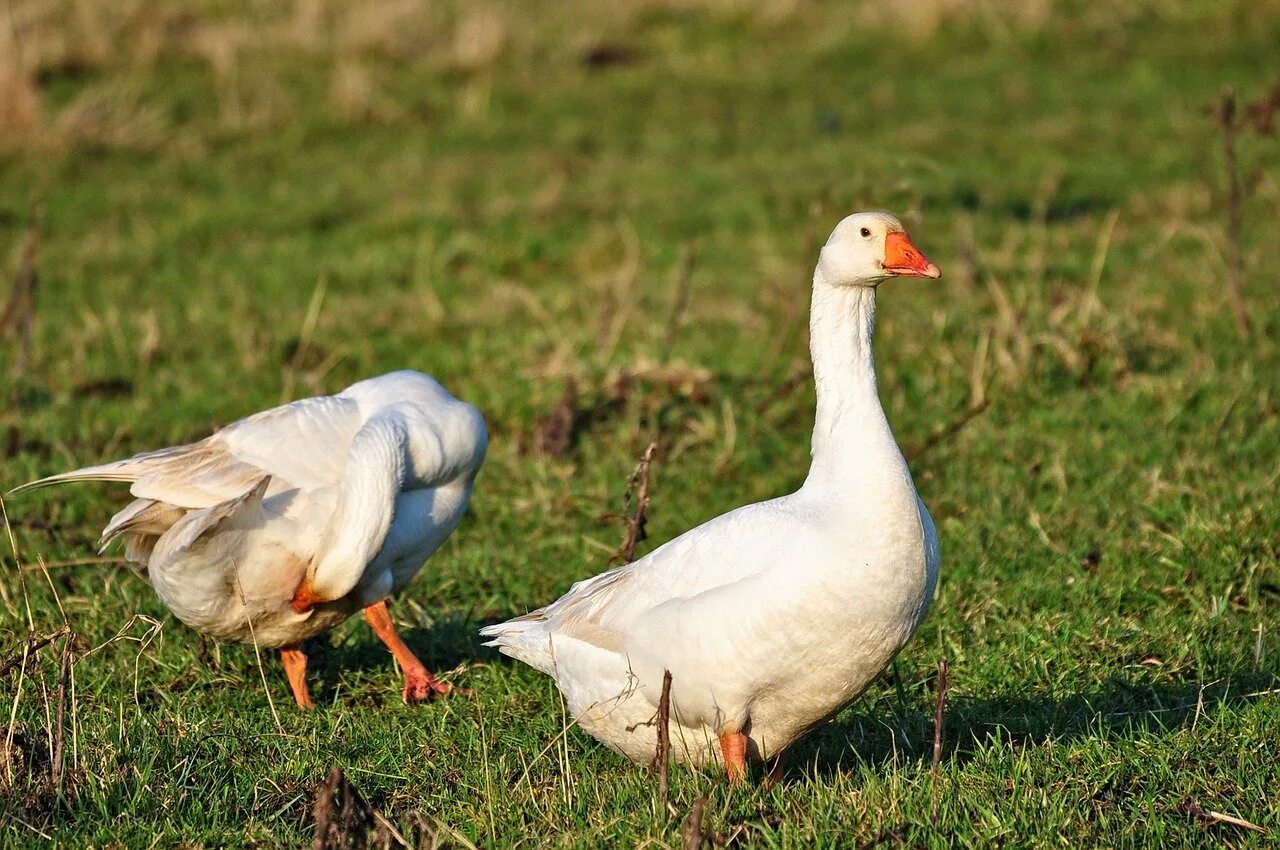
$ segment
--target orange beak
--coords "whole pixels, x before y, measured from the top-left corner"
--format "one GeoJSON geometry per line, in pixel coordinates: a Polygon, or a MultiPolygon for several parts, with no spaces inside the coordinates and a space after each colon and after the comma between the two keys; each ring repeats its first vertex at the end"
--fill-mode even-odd
{"type": "Polygon", "coordinates": [[[326,601],[313,591],[309,578],[305,577],[298,587],[290,603],[293,610],[298,614],[302,614],[311,610],[319,603],[326,601]]]}
{"type": "Polygon", "coordinates": [[[911,276],[932,278],[936,279],[942,275],[940,269],[930,261],[913,245],[905,232],[894,231],[888,233],[886,238],[884,268],[887,273],[896,276],[911,276]]]}

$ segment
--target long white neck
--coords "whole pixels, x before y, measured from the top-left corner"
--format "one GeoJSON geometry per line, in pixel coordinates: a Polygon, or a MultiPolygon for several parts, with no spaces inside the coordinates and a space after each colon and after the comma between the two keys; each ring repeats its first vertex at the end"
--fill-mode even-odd
{"type": "Polygon", "coordinates": [[[844,501],[858,492],[883,494],[884,486],[905,482],[910,486],[910,476],[879,400],[872,345],[875,320],[875,288],[864,286],[831,286],[825,281],[821,265],[815,273],[810,323],[810,343],[817,394],[817,408],[812,444],[812,462],[805,490],[834,490],[833,494],[844,501]]]}

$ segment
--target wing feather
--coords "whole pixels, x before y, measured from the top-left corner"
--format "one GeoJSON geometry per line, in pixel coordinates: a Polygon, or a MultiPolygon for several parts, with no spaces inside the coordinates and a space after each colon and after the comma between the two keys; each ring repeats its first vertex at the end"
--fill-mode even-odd
{"type": "Polygon", "coordinates": [[[637,561],[575,583],[565,595],[549,605],[518,618],[483,629],[483,635],[499,639],[493,643],[502,645],[504,634],[517,641],[523,633],[552,631],[585,640],[603,648],[614,648],[633,624],[657,607],[692,599],[753,577],[777,560],[777,551],[786,544],[768,529],[777,528],[777,514],[781,507],[781,499],[742,507],[716,518],[672,540],[637,561]]]}
{"type": "Polygon", "coordinates": [[[297,488],[308,490],[333,485],[341,480],[351,442],[362,422],[358,404],[350,399],[328,396],[300,400],[235,422],[202,441],[140,454],[127,459],[52,476],[19,487],[14,492],[81,480],[130,482],[132,495],[189,510],[210,507],[244,494],[265,476],[271,476],[274,491],[297,488]]]}

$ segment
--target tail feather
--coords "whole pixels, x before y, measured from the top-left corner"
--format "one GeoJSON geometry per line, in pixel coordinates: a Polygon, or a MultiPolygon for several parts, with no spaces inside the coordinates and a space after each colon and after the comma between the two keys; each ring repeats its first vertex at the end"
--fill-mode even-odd
{"type": "Polygon", "coordinates": [[[106,549],[114,539],[122,535],[137,535],[158,537],[163,534],[186,514],[186,510],[156,500],[141,498],[135,500],[115,515],[102,532],[99,543],[100,551],[106,549]]]}
{"type": "Polygon", "coordinates": [[[154,546],[162,559],[173,557],[188,549],[207,535],[244,513],[261,507],[261,502],[272,479],[270,475],[264,475],[254,486],[243,494],[210,507],[186,512],[183,517],[161,536],[154,546]]]}
{"type": "Polygon", "coordinates": [[[137,499],[115,516],[103,534],[103,549],[118,536],[125,539],[125,560],[149,566],[158,549],[162,561],[175,557],[197,545],[200,541],[232,521],[260,508],[262,500],[271,482],[271,476],[263,476],[252,488],[240,495],[207,508],[188,510],[151,499],[137,499]]]}
{"type": "Polygon", "coordinates": [[[549,675],[554,675],[554,658],[551,648],[550,635],[539,610],[521,617],[484,627],[480,631],[481,636],[489,638],[483,645],[497,648],[501,653],[525,663],[549,675]]]}
{"type": "Polygon", "coordinates": [[[505,645],[512,640],[517,640],[531,629],[540,626],[545,622],[542,616],[542,609],[502,622],[482,627],[479,631],[480,636],[495,638],[484,644],[487,646],[500,646],[505,645]]]}
{"type": "Polygon", "coordinates": [[[143,565],[144,571],[149,564],[151,556],[160,537],[159,535],[139,533],[128,533],[124,535],[125,541],[124,558],[129,562],[143,565]]]}
{"type": "Polygon", "coordinates": [[[91,466],[50,476],[18,486],[8,491],[8,495],[65,483],[89,481],[132,482],[151,471],[156,461],[162,461],[188,450],[189,446],[179,446],[136,455],[130,458],[105,464],[91,466]]]}

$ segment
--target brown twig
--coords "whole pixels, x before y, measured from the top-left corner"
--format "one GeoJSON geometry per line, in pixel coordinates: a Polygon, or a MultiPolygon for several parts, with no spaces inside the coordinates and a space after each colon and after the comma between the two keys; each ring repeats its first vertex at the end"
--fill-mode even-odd
{"type": "Polygon", "coordinates": [[[316,850],[325,850],[329,844],[329,835],[333,819],[335,804],[335,798],[339,787],[343,780],[342,770],[335,764],[331,769],[328,779],[324,786],[317,790],[313,804],[313,814],[315,822],[314,841],[313,845],[316,850]]]}
{"type": "Polygon", "coordinates": [[[1239,167],[1238,142],[1241,132],[1252,128],[1259,135],[1271,135],[1274,131],[1275,117],[1280,110],[1280,82],[1267,94],[1240,107],[1232,87],[1223,88],[1219,101],[1206,109],[1221,129],[1225,172],[1227,213],[1228,296],[1239,334],[1247,338],[1251,329],[1251,321],[1244,296],[1243,232],[1246,194],[1239,167]]]}
{"type": "Polygon", "coordinates": [[[416,846],[433,849],[441,845],[437,830],[419,810],[413,810],[406,815],[413,832],[413,837],[417,839],[416,846]]]}
{"type": "Polygon", "coordinates": [[[215,659],[209,651],[209,643],[206,635],[201,633],[197,633],[198,641],[198,645],[197,656],[200,663],[206,667],[220,670],[220,663],[215,659]]]}
{"type": "Polygon", "coordinates": [[[669,797],[670,723],[670,691],[672,680],[670,671],[664,669],[662,687],[658,708],[657,746],[655,760],[659,777],[659,799],[660,811],[666,811],[669,797]]]}
{"type": "Polygon", "coordinates": [[[21,569],[25,572],[43,572],[47,570],[95,565],[123,566],[130,564],[127,558],[116,556],[97,556],[55,561],[45,563],[24,565],[21,569]]]}
{"type": "Polygon", "coordinates": [[[68,630],[63,642],[59,680],[56,695],[56,721],[52,751],[50,760],[52,784],[57,791],[61,793],[64,773],[64,749],[65,735],[64,730],[66,705],[69,689],[72,660],[72,648],[76,635],[68,630]]]}
{"type": "Polygon", "coordinates": [[[23,663],[24,658],[29,658],[41,649],[58,639],[69,634],[70,630],[65,627],[47,636],[38,639],[33,635],[28,636],[26,644],[22,650],[18,652],[0,666],[0,677],[7,675],[9,671],[17,667],[23,663]]]}
{"type": "Polygon", "coordinates": [[[706,838],[702,825],[705,807],[707,803],[707,798],[705,794],[700,796],[695,800],[692,808],[683,821],[681,829],[682,843],[684,850],[701,850],[706,838]]]}
{"type": "Polygon", "coordinates": [[[366,837],[373,820],[372,811],[355,788],[348,782],[341,767],[335,764],[331,768],[328,778],[316,791],[313,809],[315,818],[314,850],[329,850],[329,848],[354,846],[366,837]]]}
{"type": "Polygon", "coordinates": [[[622,520],[626,528],[623,541],[617,552],[611,560],[612,564],[624,564],[633,562],[637,545],[646,538],[646,527],[648,519],[650,472],[653,455],[657,446],[656,442],[651,442],[643,454],[632,474],[628,479],[624,499],[622,520]],[[634,493],[634,512],[632,510],[634,493]]]}
{"type": "Polygon", "coordinates": [[[1241,247],[1244,211],[1243,192],[1239,174],[1236,142],[1241,125],[1237,117],[1237,103],[1234,91],[1228,86],[1223,92],[1214,113],[1223,134],[1224,167],[1226,172],[1228,218],[1227,227],[1228,245],[1228,292],[1233,313],[1241,336],[1248,336],[1250,329],[1250,321],[1243,297],[1243,263],[1241,247]]]}
{"type": "Polygon", "coordinates": [[[1198,801],[1193,798],[1187,798],[1181,806],[1184,811],[1204,821],[1230,825],[1265,834],[1267,830],[1263,827],[1241,818],[1215,811],[1203,809],[1198,801]]]}
{"type": "Polygon", "coordinates": [[[1280,113],[1280,82],[1278,80],[1267,94],[1245,105],[1244,112],[1245,120],[1253,125],[1255,132],[1259,135],[1269,136],[1274,133],[1276,116],[1280,113]]]}
{"type": "MultiPolygon", "coordinates": [[[[340,848],[391,847],[393,843],[402,847],[410,847],[409,839],[376,808],[367,802],[355,787],[347,779],[342,769],[336,764],[331,767],[327,780],[316,788],[313,804],[315,827],[313,846],[316,850],[336,850],[340,848]]],[[[425,819],[415,812],[417,824],[425,824],[425,819]]],[[[435,834],[428,826],[427,831],[418,835],[435,834]]]]}
{"type": "Polygon", "coordinates": [[[669,355],[676,335],[682,324],[689,301],[692,276],[696,265],[697,251],[696,243],[690,241],[682,252],[680,276],[678,280],[675,297],[664,336],[661,357],[669,355]]]}
{"type": "Polygon", "coordinates": [[[969,400],[966,406],[955,419],[934,429],[922,444],[914,448],[904,450],[904,457],[909,462],[917,459],[936,446],[954,436],[988,407],[987,387],[989,383],[986,372],[991,333],[987,329],[978,339],[969,377],[970,391],[969,400]]]}
{"type": "Polygon", "coordinates": [[[952,421],[934,429],[922,444],[914,448],[904,451],[905,459],[909,462],[916,460],[933,448],[954,436],[973,420],[988,408],[989,403],[985,398],[967,405],[957,418],[952,421]]]}
{"type": "Polygon", "coordinates": [[[944,718],[948,688],[948,663],[946,658],[941,658],[938,663],[937,698],[936,696],[934,741],[931,770],[932,783],[931,794],[931,822],[936,824],[938,815],[938,795],[940,764],[944,737],[944,718]]]}
{"type": "Polygon", "coordinates": [[[577,429],[582,417],[579,407],[579,396],[577,383],[572,376],[565,379],[564,392],[553,410],[536,421],[534,428],[535,449],[539,454],[556,459],[563,459],[568,456],[573,446],[577,429]]]}
{"type": "Polygon", "coordinates": [[[768,396],[755,407],[756,416],[763,416],[771,406],[789,395],[812,378],[812,367],[806,366],[791,373],[785,380],[778,384],[768,396]]]}

